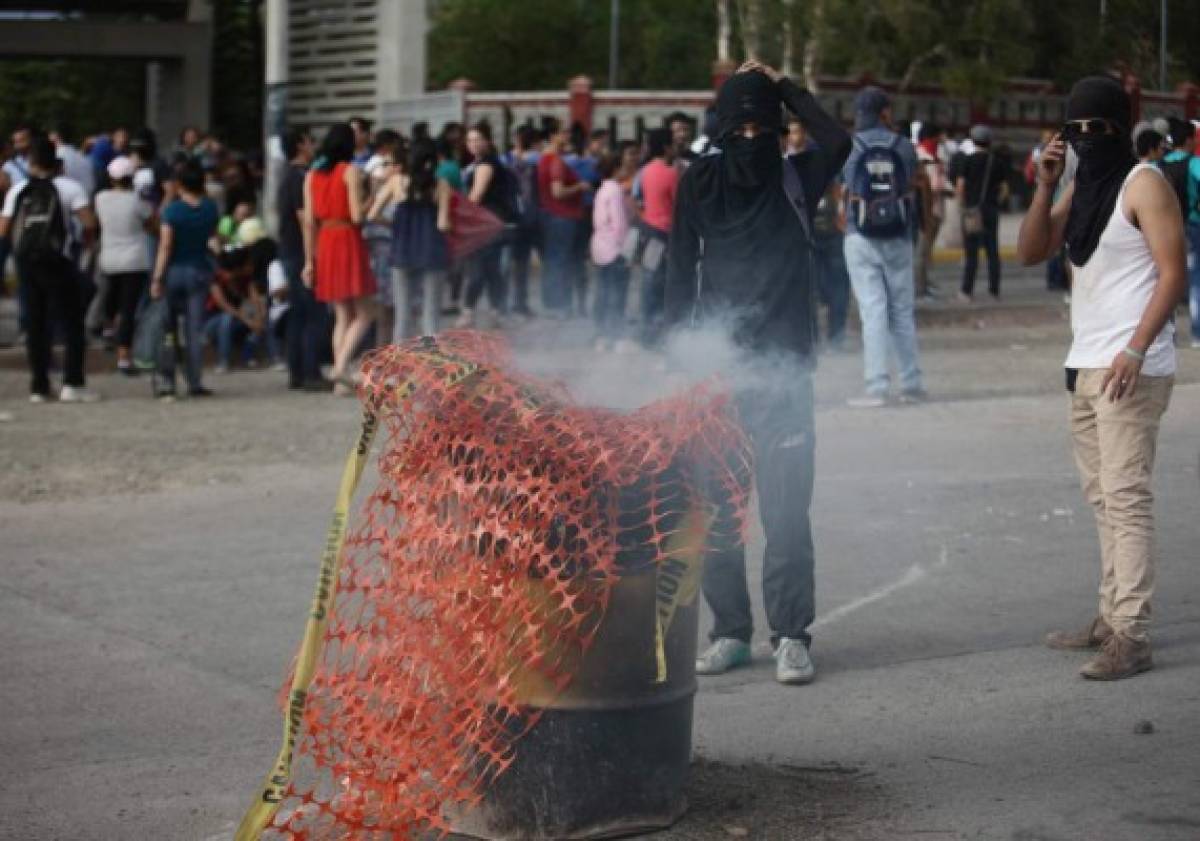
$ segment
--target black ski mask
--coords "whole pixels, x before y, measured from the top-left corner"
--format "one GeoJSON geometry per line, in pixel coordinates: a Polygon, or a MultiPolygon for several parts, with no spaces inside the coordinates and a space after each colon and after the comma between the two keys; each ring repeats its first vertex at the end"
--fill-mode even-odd
{"type": "Polygon", "coordinates": [[[1075,177],[1074,194],[1065,232],[1068,254],[1073,264],[1081,267],[1091,257],[1111,217],[1126,176],[1136,163],[1130,139],[1131,103],[1127,94],[1117,81],[1108,77],[1088,77],[1075,84],[1068,99],[1066,117],[1068,121],[1100,118],[1111,121],[1116,131],[1107,134],[1088,132],[1067,139],[1079,159],[1075,177]]]}

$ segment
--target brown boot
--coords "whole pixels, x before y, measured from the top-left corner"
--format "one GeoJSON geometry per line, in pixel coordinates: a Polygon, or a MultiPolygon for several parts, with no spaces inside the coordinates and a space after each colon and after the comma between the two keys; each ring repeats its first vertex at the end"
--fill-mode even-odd
{"type": "Polygon", "coordinates": [[[1093,680],[1116,680],[1129,677],[1153,668],[1150,641],[1138,641],[1119,633],[1114,633],[1104,644],[1100,653],[1081,669],[1081,676],[1093,680]]]}
{"type": "Polygon", "coordinates": [[[1110,625],[1101,617],[1096,617],[1085,629],[1078,631],[1055,631],[1046,636],[1045,643],[1049,648],[1065,650],[1080,650],[1100,648],[1114,633],[1110,625]]]}

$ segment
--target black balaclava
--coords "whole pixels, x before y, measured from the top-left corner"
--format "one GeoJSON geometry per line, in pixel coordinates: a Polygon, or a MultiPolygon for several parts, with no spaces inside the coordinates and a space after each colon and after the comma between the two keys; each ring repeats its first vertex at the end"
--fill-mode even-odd
{"type": "Polygon", "coordinates": [[[737,73],[724,83],[718,93],[716,104],[717,129],[728,183],[736,187],[753,188],[772,181],[778,181],[781,164],[779,141],[782,118],[782,102],[777,83],[761,72],[737,73]],[[759,130],[754,138],[748,139],[742,136],[741,129],[747,123],[755,123],[759,130]]]}
{"type": "Polygon", "coordinates": [[[1129,96],[1115,79],[1099,76],[1082,79],[1073,87],[1068,99],[1066,115],[1067,120],[1104,118],[1117,125],[1114,134],[1089,134],[1078,136],[1070,142],[1079,160],[1075,178],[1074,193],[1065,233],[1069,257],[1075,266],[1083,266],[1095,250],[1112,214],[1126,177],[1137,161],[1133,153],[1130,132],[1132,106],[1129,96]]]}

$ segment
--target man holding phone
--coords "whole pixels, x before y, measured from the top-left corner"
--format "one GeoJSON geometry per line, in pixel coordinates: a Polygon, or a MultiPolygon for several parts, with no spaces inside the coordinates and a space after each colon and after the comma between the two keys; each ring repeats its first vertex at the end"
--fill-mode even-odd
{"type": "Polygon", "coordinates": [[[1075,84],[1068,101],[1066,125],[1048,144],[1037,165],[1037,191],[1019,232],[1018,253],[1025,266],[1046,260],[1065,244],[1074,272],[1071,312],[1073,342],[1066,362],[1074,451],[1085,495],[1095,511],[1102,557],[1099,614],[1083,631],[1050,633],[1046,644],[1057,649],[1101,649],[1080,671],[1086,679],[1111,680],[1129,677],[1153,667],[1149,632],[1154,576],[1152,472],[1160,420],[1169,402],[1176,370],[1173,311],[1185,288],[1185,248],[1179,207],[1171,188],[1156,166],[1137,163],[1130,138],[1131,101],[1119,83],[1109,77],[1089,77],[1075,84]],[[1067,143],[1079,157],[1075,178],[1055,203],[1052,196],[1063,173],[1067,143]]]}

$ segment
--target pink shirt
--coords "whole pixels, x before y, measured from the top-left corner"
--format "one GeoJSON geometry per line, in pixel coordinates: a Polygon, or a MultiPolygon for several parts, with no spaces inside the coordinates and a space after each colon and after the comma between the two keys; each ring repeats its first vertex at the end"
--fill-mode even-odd
{"type": "Polygon", "coordinates": [[[590,243],[591,260],[598,266],[608,265],[621,256],[623,246],[629,230],[629,222],[625,202],[625,194],[620,184],[614,179],[607,179],[601,185],[594,198],[593,215],[593,232],[590,243]]]}
{"type": "Polygon", "coordinates": [[[667,164],[657,157],[643,168],[641,176],[641,188],[644,207],[642,217],[644,222],[664,233],[670,232],[680,171],[675,166],[667,164]]]}

